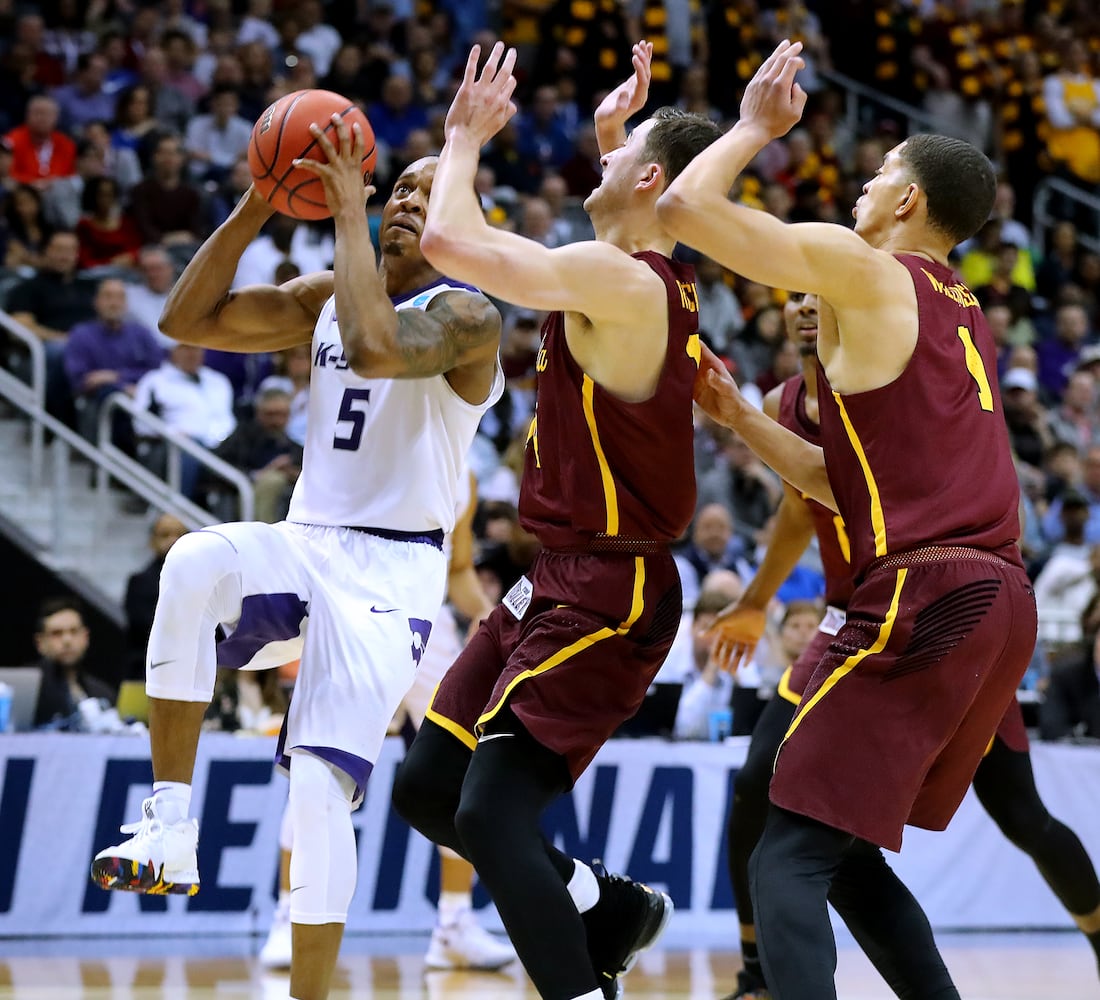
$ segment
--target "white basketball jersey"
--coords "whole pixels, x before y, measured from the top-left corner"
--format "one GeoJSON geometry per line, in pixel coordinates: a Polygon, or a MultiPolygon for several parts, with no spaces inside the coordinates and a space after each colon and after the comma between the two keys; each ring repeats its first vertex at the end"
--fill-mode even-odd
{"type": "MultiPolygon", "coordinates": [[[[312,342],[313,358],[303,467],[292,496],[288,517],[291,522],[351,527],[367,527],[411,532],[452,531],[466,473],[466,456],[483,413],[501,397],[505,380],[499,362],[488,397],[477,406],[464,401],[442,375],[419,379],[361,378],[348,367],[337,321],[334,296],[327,301],[318,318],[312,342]]],[[[440,292],[469,289],[443,280],[393,301],[396,309],[425,308],[440,292]]]]}

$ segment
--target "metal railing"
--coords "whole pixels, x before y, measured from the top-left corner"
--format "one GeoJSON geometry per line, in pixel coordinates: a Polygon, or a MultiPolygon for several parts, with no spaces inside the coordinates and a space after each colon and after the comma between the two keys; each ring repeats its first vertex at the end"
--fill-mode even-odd
{"type": "Polygon", "coordinates": [[[834,70],[817,69],[818,75],[843,91],[847,124],[854,134],[862,134],[868,131],[868,122],[862,121],[861,106],[873,105],[888,110],[905,121],[905,135],[922,130],[938,131],[939,127],[935,116],[921,108],[895,98],[834,70]]]}
{"type": "Polygon", "coordinates": [[[1035,247],[1045,247],[1045,233],[1053,224],[1065,217],[1064,213],[1056,215],[1051,212],[1051,204],[1057,198],[1070,202],[1079,208],[1091,211],[1093,219],[1093,231],[1087,233],[1080,224],[1081,211],[1078,212],[1078,243],[1093,253],[1100,253],[1100,197],[1089,193],[1057,177],[1047,177],[1037,185],[1033,202],[1032,240],[1035,247]]]}
{"type": "MultiPolygon", "coordinates": [[[[129,397],[121,393],[116,393],[103,400],[98,415],[98,450],[119,466],[127,468],[132,477],[141,482],[155,497],[144,494],[146,498],[168,512],[175,513],[190,527],[198,527],[221,520],[181,495],[181,452],[190,456],[217,476],[235,487],[238,497],[238,518],[245,521],[254,520],[254,489],[248,476],[187,436],[172,428],[156,415],[135,405],[129,397]],[[140,435],[138,424],[148,428],[167,446],[167,473],[163,479],[117,447],[111,440],[113,413],[117,409],[123,410],[134,423],[136,432],[140,435]]],[[[108,470],[99,466],[96,481],[97,492],[102,496],[107,492],[108,470]]]]}
{"type": "MultiPolygon", "coordinates": [[[[0,326],[28,350],[30,362],[30,385],[18,379],[11,379],[7,386],[9,392],[21,397],[44,413],[46,380],[46,352],[43,342],[31,331],[4,312],[0,310],[0,326]]],[[[42,423],[34,420],[30,429],[30,482],[33,487],[41,484],[44,447],[44,428],[42,423]]]]}

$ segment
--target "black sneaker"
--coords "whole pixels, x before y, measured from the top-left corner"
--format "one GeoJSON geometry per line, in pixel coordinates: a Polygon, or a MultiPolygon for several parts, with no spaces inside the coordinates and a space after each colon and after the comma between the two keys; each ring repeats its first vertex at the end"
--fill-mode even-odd
{"type": "Polygon", "coordinates": [[[760,977],[743,969],[738,974],[737,987],[734,992],[723,998],[723,1000],[771,1000],[771,995],[766,986],[764,980],[760,977]]]}
{"type": "Polygon", "coordinates": [[[599,902],[582,916],[586,927],[589,954],[606,1000],[614,1000],[621,995],[621,986],[617,979],[632,968],[640,952],[652,946],[664,930],[674,910],[673,902],[668,895],[623,876],[609,874],[601,862],[597,860],[590,865],[600,887],[599,902]]]}

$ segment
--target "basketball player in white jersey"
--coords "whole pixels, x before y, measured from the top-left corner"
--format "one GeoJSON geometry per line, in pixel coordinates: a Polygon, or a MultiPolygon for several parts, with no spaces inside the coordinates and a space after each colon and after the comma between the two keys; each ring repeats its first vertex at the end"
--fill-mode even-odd
{"type": "MultiPolygon", "coordinates": [[[[476,485],[472,474],[461,477],[455,529],[444,538],[444,552],[448,559],[447,598],[435,620],[429,642],[421,658],[413,684],[403,700],[390,732],[398,726],[407,744],[420,727],[439,681],[461,651],[464,642],[454,610],[476,625],[494,608],[478,579],[474,564],[473,520],[477,509],[476,485]]],[[[436,920],[425,959],[427,969],[496,971],[517,958],[509,942],[487,932],[477,921],[472,908],[473,865],[451,850],[440,846],[440,891],[436,920]]],[[[269,969],[288,968],[292,957],[289,862],[292,855],[293,837],[288,806],[280,831],[280,895],[270,931],[258,957],[260,964],[269,969]]]]}
{"type": "Polygon", "coordinates": [[[216,666],[260,669],[301,657],[296,692],[279,743],[278,758],[290,768],[290,803],[295,850],[292,861],[292,1000],[325,1000],[358,868],[349,811],[357,805],[392,716],[409,688],[444,594],[446,566],[441,539],[453,527],[463,461],[482,415],[500,396],[504,380],[497,357],[501,325],[498,311],[477,290],[447,281],[424,260],[419,245],[436,165],[434,157],[416,161],[401,174],[382,213],[377,266],[368,226],[362,177],[363,135],[335,118],[336,146],[314,125],[313,132],[329,162],[301,164],[321,176],[336,228],[334,271],[305,276],[282,285],[229,289],[238,260],[273,210],[251,189],[188,265],[169,298],[160,328],[175,339],[236,351],[270,351],[312,342],[313,361],[305,457],[286,523],[224,525],[186,535],[166,559],[147,657],[154,790],[128,840],[96,855],[91,877],[104,888],[192,894],[198,890],[196,821],[189,818],[190,788],[201,721],[213,688],[216,666]],[[221,623],[229,636],[215,649],[214,630],[221,623]]]}

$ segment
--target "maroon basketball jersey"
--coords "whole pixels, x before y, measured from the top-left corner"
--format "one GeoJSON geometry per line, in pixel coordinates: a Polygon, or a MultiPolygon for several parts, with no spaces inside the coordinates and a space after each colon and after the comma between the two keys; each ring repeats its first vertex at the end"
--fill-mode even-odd
{"type": "Polygon", "coordinates": [[[563,313],[554,311],[545,321],[537,364],[537,409],[529,431],[519,505],[520,522],[548,548],[583,547],[604,536],[620,539],[625,552],[634,540],[672,542],[682,535],[693,517],[696,499],[693,456],[692,389],[699,365],[698,309],[693,268],[648,250],[633,255],[648,264],[665,283],[668,313],[668,343],[665,363],[653,396],[644,402],[626,402],[605,391],[583,372],[567,348],[563,313]]]}
{"type": "MultiPolygon", "coordinates": [[[[845,609],[853,589],[852,573],[849,559],[850,545],[843,521],[838,514],[806,495],[801,494],[812,516],[825,578],[825,597],[828,605],[845,609]]],[[[820,426],[809,418],[805,408],[806,388],[804,376],[800,374],[786,380],[782,386],[778,416],[779,423],[813,445],[821,446],[820,426]]]]}
{"type": "Polygon", "coordinates": [[[997,387],[995,346],[976,298],[950,268],[910,254],[896,258],[909,270],[916,290],[919,326],[915,350],[904,371],[890,384],[870,391],[842,395],[832,390],[819,364],[819,414],[829,480],[850,538],[852,570],[858,580],[871,562],[884,555],[930,545],[963,545],[992,550],[1017,563],[1019,489],[997,387]]]}

